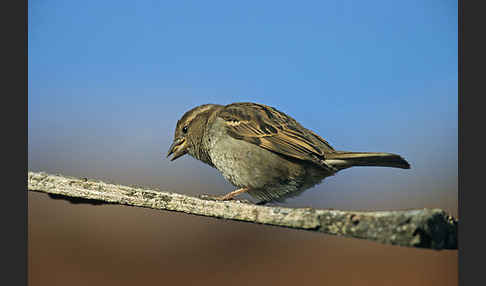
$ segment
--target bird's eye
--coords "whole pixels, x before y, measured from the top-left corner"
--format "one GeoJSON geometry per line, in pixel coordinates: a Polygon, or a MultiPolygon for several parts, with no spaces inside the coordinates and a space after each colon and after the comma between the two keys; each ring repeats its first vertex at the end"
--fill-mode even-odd
{"type": "Polygon", "coordinates": [[[184,126],[182,130],[183,133],[187,133],[188,129],[188,126],[184,126]]]}

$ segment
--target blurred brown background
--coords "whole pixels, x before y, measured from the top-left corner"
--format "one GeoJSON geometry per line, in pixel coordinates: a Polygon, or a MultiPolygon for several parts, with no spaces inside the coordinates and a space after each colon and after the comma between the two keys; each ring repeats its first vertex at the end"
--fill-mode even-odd
{"type": "Polygon", "coordinates": [[[50,199],[46,194],[29,192],[29,237],[28,241],[29,259],[29,285],[241,285],[457,285],[457,251],[439,251],[391,246],[363,240],[342,238],[316,233],[231,221],[133,207],[104,205],[96,206],[82,204],[77,205],[61,200],[50,199]]]}

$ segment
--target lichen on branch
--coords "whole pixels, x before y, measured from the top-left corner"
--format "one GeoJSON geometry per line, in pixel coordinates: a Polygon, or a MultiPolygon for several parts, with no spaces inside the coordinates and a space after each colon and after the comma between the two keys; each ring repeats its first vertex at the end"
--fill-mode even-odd
{"type": "Polygon", "coordinates": [[[112,184],[85,178],[77,178],[34,172],[28,172],[28,190],[46,193],[53,199],[64,199],[74,203],[109,204],[117,204],[171,211],[182,212],[188,214],[197,215],[298,229],[319,232],[332,235],[370,240],[382,243],[401,246],[435,249],[457,249],[457,227],[458,221],[440,209],[428,209],[360,212],[356,211],[331,210],[308,208],[289,208],[277,206],[261,206],[238,200],[228,201],[218,201],[184,195],[176,193],[112,184]]]}

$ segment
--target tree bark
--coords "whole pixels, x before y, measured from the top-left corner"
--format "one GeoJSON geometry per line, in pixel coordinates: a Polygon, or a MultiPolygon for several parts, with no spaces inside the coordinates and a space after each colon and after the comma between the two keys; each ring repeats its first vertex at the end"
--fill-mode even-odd
{"type": "Polygon", "coordinates": [[[169,192],[164,192],[138,187],[123,186],[85,178],[74,178],[43,173],[28,172],[28,190],[46,193],[53,199],[64,199],[74,203],[107,204],[117,204],[180,212],[197,215],[298,229],[354,238],[365,239],[387,244],[411,247],[426,248],[438,250],[445,249],[457,249],[457,227],[458,221],[440,209],[427,209],[384,211],[369,211],[365,212],[303,208],[289,208],[277,206],[261,206],[238,200],[222,201],[200,198],[169,192]]]}

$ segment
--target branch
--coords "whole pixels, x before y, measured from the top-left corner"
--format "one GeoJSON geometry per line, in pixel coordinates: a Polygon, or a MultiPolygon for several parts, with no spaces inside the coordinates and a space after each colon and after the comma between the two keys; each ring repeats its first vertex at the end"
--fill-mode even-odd
{"type": "Polygon", "coordinates": [[[47,193],[50,197],[55,199],[59,198],[68,200],[74,203],[109,204],[117,204],[181,212],[198,215],[299,229],[320,232],[327,234],[371,240],[387,244],[414,247],[436,249],[457,249],[457,225],[458,221],[439,209],[424,209],[412,210],[364,212],[316,209],[310,208],[289,208],[274,206],[261,206],[239,201],[217,201],[199,198],[168,192],[157,191],[143,188],[118,185],[84,178],[74,178],[43,173],[28,172],[28,190],[47,193]]]}

